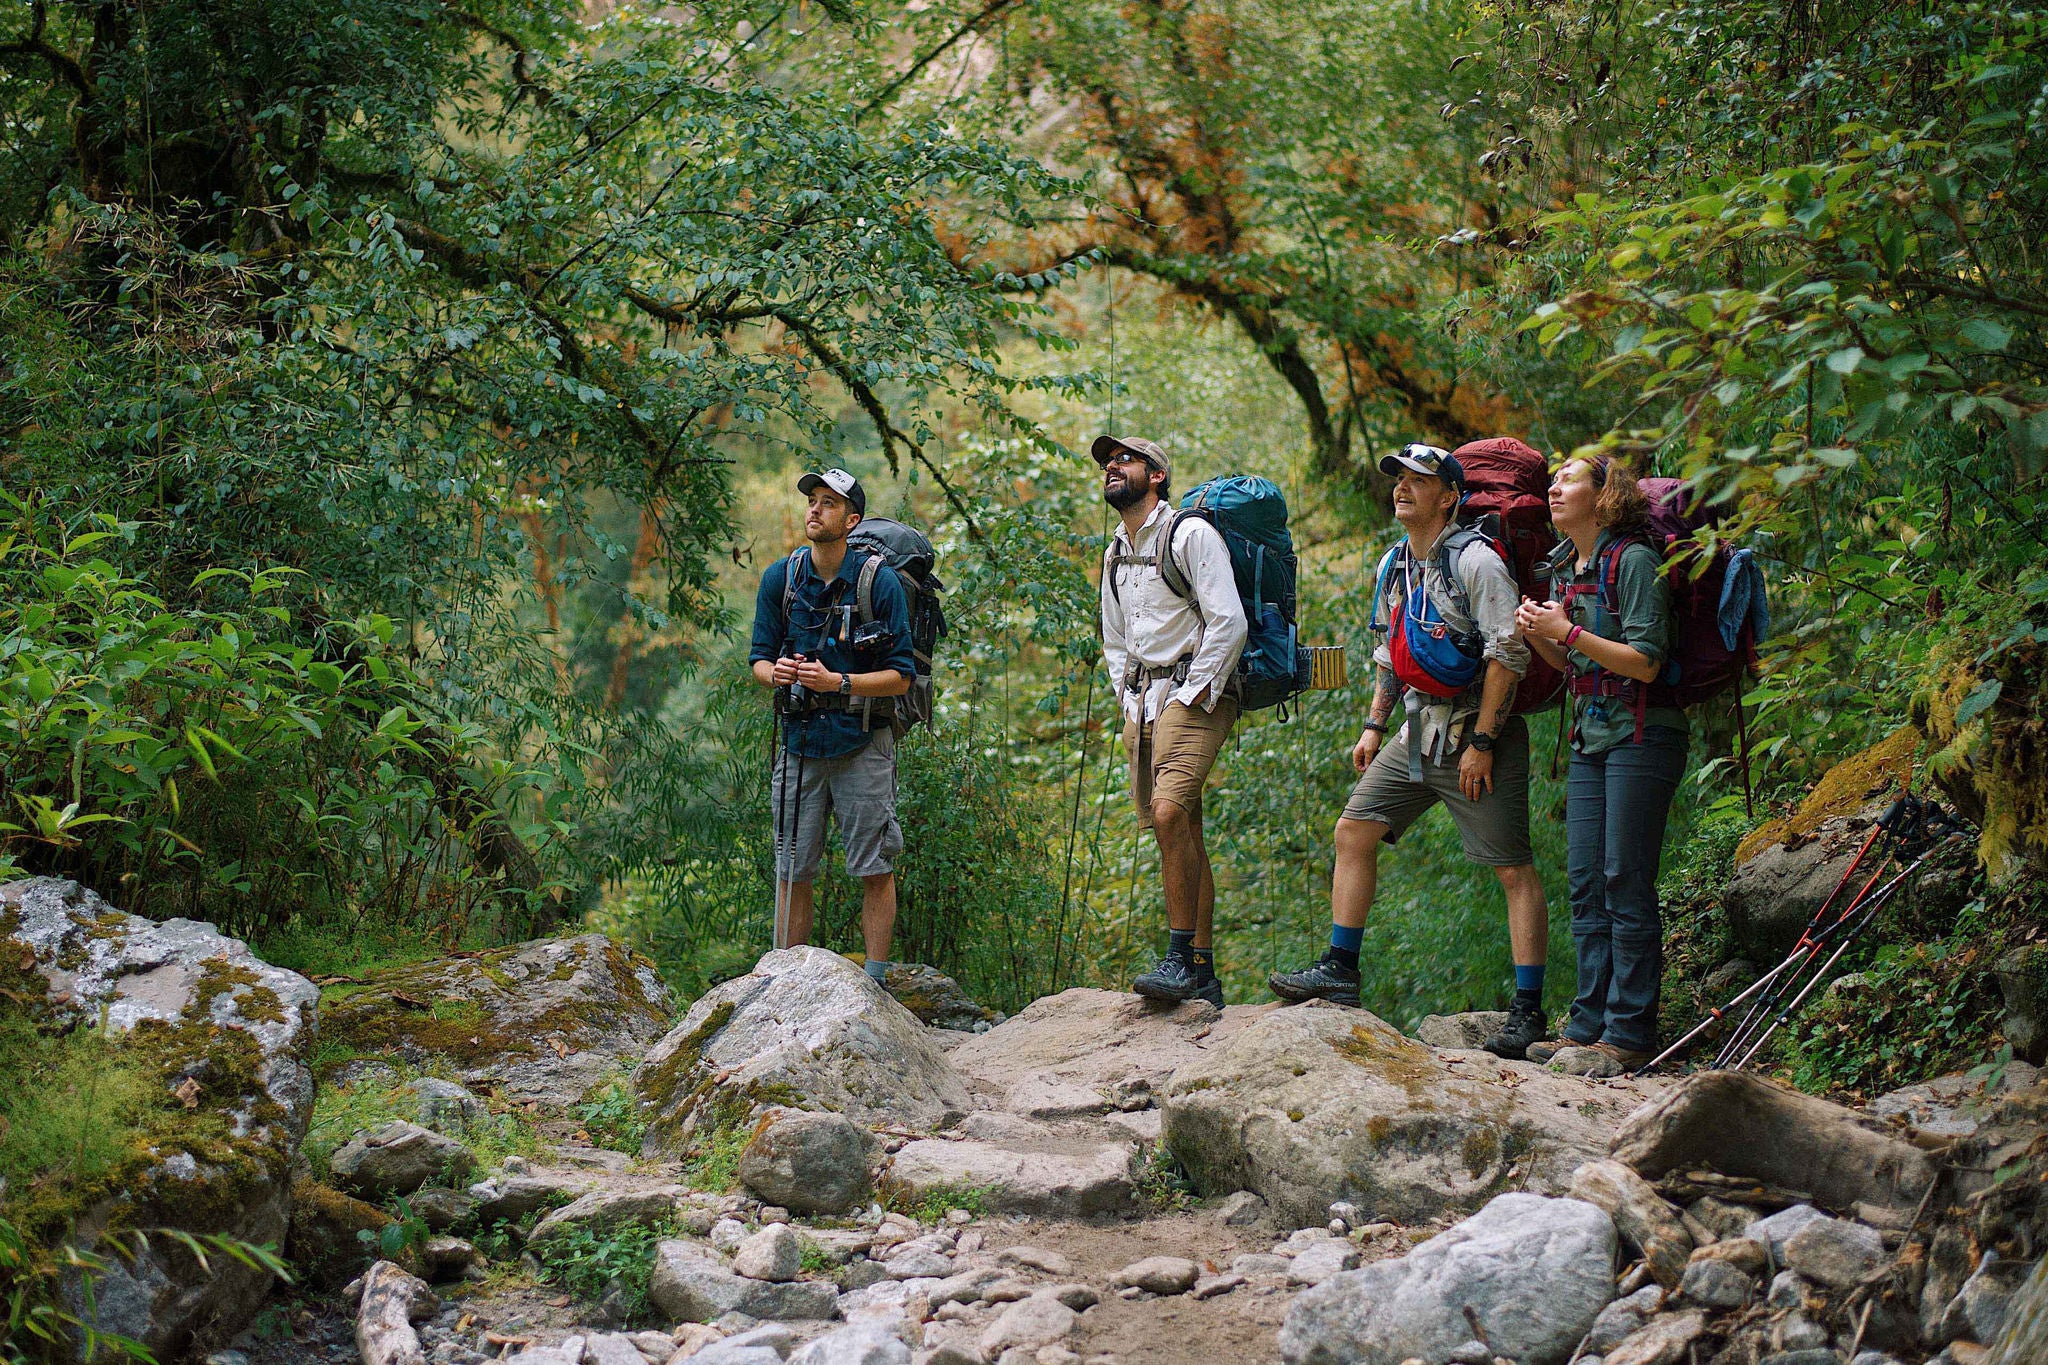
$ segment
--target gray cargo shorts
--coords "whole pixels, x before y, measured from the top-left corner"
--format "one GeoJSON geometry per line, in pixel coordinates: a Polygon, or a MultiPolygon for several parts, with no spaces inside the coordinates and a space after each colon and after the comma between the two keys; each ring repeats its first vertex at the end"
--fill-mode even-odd
{"type": "Polygon", "coordinates": [[[821,868],[828,816],[836,816],[849,875],[863,877],[893,872],[893,857],[902,851],[903,838],[896,814],[895,737],[887,727],[876,730],[867,744],[849,754],[831,758],[797,757],[780,748],[773,768],[770,797],[776,838],[776,874],[779,881],[814,882],[821,868]]]}
{"type": "Polygon", "coordinates": [[[1483,866],[1514,867],[1533,862],[1529,825],[1530,756],[1528,730],[1522,716],[1509,718],[1495,744],[1491,792],[1472,802],[1458,790],[1458,769],[1456,756],[1440,765],[1425,761],[1423,783],[1417,784],[1410,777],[1406,731],[1386,742],[1358,780],[1344,808],[1343,818],[1387,824],[1386,843],[1392,844],[1439,800],[1446,806],[1459,833],[1464,854],[1469,861],[1483,866]]]}

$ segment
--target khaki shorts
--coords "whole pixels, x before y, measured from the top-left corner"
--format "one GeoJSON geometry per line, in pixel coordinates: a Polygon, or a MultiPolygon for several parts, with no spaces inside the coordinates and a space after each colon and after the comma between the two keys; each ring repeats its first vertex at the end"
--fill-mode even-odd
{"type": "Polygon", "coordinates": [[[1140,753],[1140,727],[1127,720],[1122,737],[1130,765],[1131,792],[1141,828],[1152,828],[1151,803],[1156,799],[1167,799],[1190,813],[1198,814],[1208,775],[1238,713],[1238,702],[1226,696],[1210,711],[1173,701],[1145,729],[1146,756],[1140,753]]]}
{"type": "Polygon", "coordinates": [[[885,725],[853,753],[832,758],[796,758],[781,748],[771,773],[771,812],[776,838],[776,873],[778,880],[799,883],[813,882],[821,870],[828,817],[838,823],[848,874],[858,878],[892,872],[894,857],[902,851],[904,840],[896,812],[896,772],[894,735],[885,725]]]}
{"type": "Polygon", "coordinates": [[[1455,757],[1440,766],[1424,761],[1424,781],[1419,785],[1410,778],[1406,731],[1388,741],[1358,780],[1342,812],[1345,819],[1379,822],[1389,827],[1384,842],[1392,844],[1439,800],[1445,804],[1458,830],[1466,859],[1478,865],[1501,867],[1522,866],[1534,861],[1529,832],[1530,755],[1527,725],[1521,717],[1511,717],[1495,743],[1491,791],[1476,801],[1468,800],[1458,789],[1458,765],[1455,757]]]}

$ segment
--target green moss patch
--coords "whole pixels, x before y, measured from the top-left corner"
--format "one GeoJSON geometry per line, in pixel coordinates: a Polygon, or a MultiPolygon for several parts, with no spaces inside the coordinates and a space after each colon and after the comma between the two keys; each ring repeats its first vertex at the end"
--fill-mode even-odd
{"type": "Polygon", "coordinates": [[[1908,726],[1828,770],[1791,815],[1768,821],[1750,833],[1736,849],[1735,862],[1741,864],[1768,847],[1815,833],[1828,820],[1852,815],[1881,796],[1901,791],[1925,739],[1918,729],[1908,726]]]}

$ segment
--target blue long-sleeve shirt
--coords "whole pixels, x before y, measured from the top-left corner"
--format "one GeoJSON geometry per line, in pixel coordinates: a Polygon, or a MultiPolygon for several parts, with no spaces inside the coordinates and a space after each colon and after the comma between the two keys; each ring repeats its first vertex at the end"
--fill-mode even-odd
{"type": "MultiPolygon", "coordinates": [[[[764,572],[758,591],[749,663],[803,654],[836,673],[855,674],[890,669],[912,679],[915,667],[906,596],[896,573],[885,564],[879,566],[872,588],[873,617],[887,628],[888,637],[870,649],[856,649],[850,641],[859,624],[857,581],[866,555],[850,551],[830,580],[819,576],[807,550],[800,554],[797,584],[786,621],[782,610],[791,557],[780,558],[764,572]]],[[[788,751],[807,757],[840,757],[858,750],[871,739],[857,706],[850,711],[816,711],[786,727],[788,751]]]]}

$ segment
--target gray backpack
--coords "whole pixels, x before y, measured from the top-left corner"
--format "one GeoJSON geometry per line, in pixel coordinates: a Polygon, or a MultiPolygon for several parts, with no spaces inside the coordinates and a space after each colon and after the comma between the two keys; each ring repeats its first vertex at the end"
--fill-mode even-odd
{"type": "MultiPolygon", "coordinates": [[[[865,516],[847,539],[848,552],[866,555],[856,579],[856,614],[862,626],[876,621],[872,587],[882,564],[895,571],[905,592],[915,672],[909,691],[898,698],[858,698],[868,730],[885,718],[899,738],[916,725],[932,723],[935,697],[934,658],[939,640],[947,634],[941,598],[945,588],[934,572],[936,552],[928,538],[915,528],[890,518],[865,516]]],[[[808,556],[808,547],[799,547],[790,557],[783,598],[785,622],[794,597],[798,567],[808,556]]]]}

